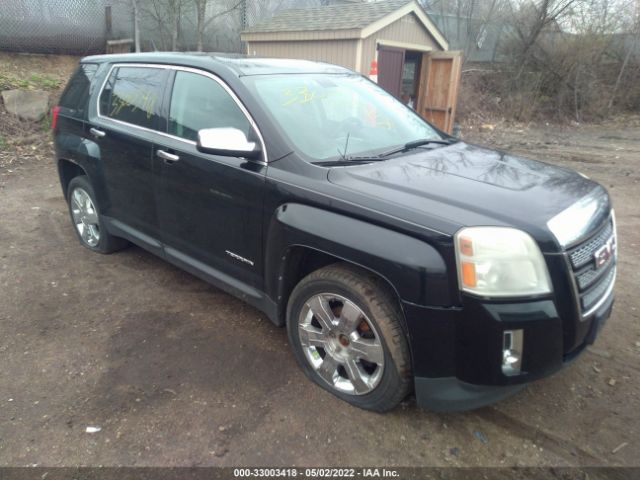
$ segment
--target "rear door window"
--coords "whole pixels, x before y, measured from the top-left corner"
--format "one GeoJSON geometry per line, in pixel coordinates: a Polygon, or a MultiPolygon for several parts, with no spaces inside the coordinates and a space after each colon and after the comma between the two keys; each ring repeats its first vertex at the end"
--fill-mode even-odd
{"type": "Polygon", "coordinates": [[[169,133],[178,137],[193,141],[197,141],[197,134],[200,129],[231,127],[239,129],[249,136],[251,128],[249,121],[230,94],[216,81],[206,76],[191,72],[177,71],[172,93],[169,121],[169,133]]]}
{"type": "Polygon", "coordinates": [[[156,127],[160,111],[166,75],[166,69],[139,67],[117,67],[111,74],[104,87],[100,97],[100,114],[116,120],[151,129],[156,127]]]}
{"type": "Polygon", "coordinates": [[[89,94],[89,89],[92,81],[98,68],[98,64],[88,63],[84,63],[79,65],[64,91],[60,99],[59,105],[63,111],[64,114],[75,117],[84,117],[85,112],[88,104],[89,94]]]}

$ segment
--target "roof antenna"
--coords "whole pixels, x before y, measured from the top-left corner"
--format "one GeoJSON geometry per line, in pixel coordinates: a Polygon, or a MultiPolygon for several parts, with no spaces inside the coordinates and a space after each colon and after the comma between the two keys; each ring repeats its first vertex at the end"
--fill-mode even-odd
{"type": "Polygon", "coordinates": [[[347,135],[344,150],[344,152],[340,152],[340,151],[341,150],[337,149],[338,152],[341,156],[342,160],[347,160],[347,159],[346,155],[349,141],[350,136],[350,132],[347,133],[347,135]]]}

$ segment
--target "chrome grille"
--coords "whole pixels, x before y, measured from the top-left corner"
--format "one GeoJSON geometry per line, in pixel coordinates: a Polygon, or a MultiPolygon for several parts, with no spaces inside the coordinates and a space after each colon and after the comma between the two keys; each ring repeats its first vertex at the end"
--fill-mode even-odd
{"type": "Polygon", "coordinates": [[[605,273],[607,269],[603,268],[599,269],[589,268],[590,267],[580,272],[575,274],[579,290],[583,291],[595,283],[599,278],[599,277],[605,273]]]}
{"type": "Polygon", "coordinates": [[[579,246],[570,253],[570,259],[574,269],[578,269],[593,260],[593,256],[597,249],[601,247],[610,238],[613,233],[613,226],[610,220],[598,234],[579,246]]]}
{"type": "Polygon", "coordinates": [[[590,315],[598,306],[599,302],[603,301],[609,294],[615,280],[617,255],[612,255],[608,262],[599,268],[596,266],[595,255],[598,250],[605,245],[610,238],[616,233],[611,217],[593,236],[567,253],[574,278],[580,312],[583,317],[590,315]]]}
{"type": "Polygon", "coordinates": [[[609,269],[605,277],[593,288],[581,296],[581,306],[583,311],[587,311],[593,307],[606,293],[609,287],[614,280],[616,272],[615,265],[612,264],[609,269]]]}

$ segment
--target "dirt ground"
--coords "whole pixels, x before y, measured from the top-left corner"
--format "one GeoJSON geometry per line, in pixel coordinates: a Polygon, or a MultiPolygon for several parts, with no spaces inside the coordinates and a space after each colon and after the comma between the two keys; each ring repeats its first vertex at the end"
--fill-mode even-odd
{"type": "Polygon", "coordinates": [[[536,382],[511,399],[477,411],[442,415],[418,409],[411,398],[394,411],[383,415],[357,410],[310,383],[296,366],[284,329],[275,328],[262,313],[136,247],[105,257],[82,248],[74,236],[55,171],[48,132],[39,126],[24,126],[33,141],[21,140],[0,108],[0,154],[0,465],[105,465],[166,466],[240,465],[307,466],[338,465],[369,466],[640,466],[640,298],[635,290],[640,281],[640,206],[640,118],[632,117],[601,125],[543,126],[501,125],[462,129],[466,140],[497,146],[578,170],[607,186],[614,200],[618,222],[620,261],[615,312],[595,345],[568,368],[550,378],[536,382]],[[87,433],[86,427],[99,427],[99,433],[87,433]]]}

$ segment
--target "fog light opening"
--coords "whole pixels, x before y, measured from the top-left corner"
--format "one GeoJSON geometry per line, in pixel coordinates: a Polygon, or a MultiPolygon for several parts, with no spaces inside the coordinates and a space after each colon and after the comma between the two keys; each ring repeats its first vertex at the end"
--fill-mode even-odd
{"type": "Polygon", "coordinates": [[[502,370],[503,374],[510,376],[521,374],[521,370],[523,347],[523,329],[518,330],[504,330],[503,335],[502,370]]]}

